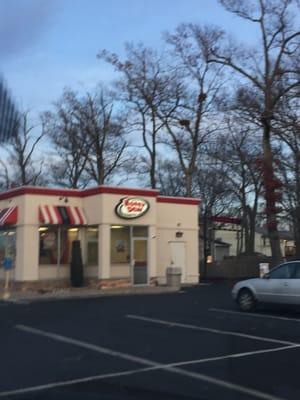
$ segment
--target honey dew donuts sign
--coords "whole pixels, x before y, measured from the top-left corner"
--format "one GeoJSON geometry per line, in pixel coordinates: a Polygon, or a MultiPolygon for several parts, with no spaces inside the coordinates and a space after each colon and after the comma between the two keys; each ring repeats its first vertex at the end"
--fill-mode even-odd
{"type": "Polygon", "coordinates": [[[148,201],[138,197],[124,197],[126,198],[122,198],[118,204],[115,209],[116,214],[120,217],[124,219],[132,219],[140,217],[143,215],[149,210],[150,206],[148,202],[148,201]]]}

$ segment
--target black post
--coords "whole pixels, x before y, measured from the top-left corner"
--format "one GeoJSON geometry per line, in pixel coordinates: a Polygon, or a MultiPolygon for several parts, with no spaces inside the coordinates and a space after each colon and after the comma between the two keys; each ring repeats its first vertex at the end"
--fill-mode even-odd
{"type": "Polygon", "coordinates": [[[82,287],[83,285],[83,267],[81,251],[80,242],[79,240],[74,240],[72,243],[72,252],[70,269],[71,285],[74,287],[82,287]]]}

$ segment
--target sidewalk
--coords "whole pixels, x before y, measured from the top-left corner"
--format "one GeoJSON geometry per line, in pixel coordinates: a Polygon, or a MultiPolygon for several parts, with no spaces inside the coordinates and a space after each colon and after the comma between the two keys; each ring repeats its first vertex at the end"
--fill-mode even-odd
{"type": "Polygon", "coordinates": [[[5,295],[7,295],[2,288],[0,291],[0,301],[27,303],[27,302],[44,301],[68,299],[77,299],[110,296],[133,295],[165,294],[170,293],[175,293],[180,290],[177,288],[162,286],[154,287],[134,287],[102,289],[93,289],[85,287],[81,288],[70,288],[45,291],[28,291],[24,292],[20,291],[15,291],[9,292],[9,297],[5,299],[5,295]]]}

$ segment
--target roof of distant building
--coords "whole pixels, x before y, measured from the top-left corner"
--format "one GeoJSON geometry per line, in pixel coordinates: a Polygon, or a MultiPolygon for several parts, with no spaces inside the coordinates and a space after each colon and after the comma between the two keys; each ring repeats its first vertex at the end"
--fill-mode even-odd
{"type": "MultiPolygon", "coordinates": [[[[292,240],[294,239],[294,235],[292,231],[283,230],[279,230],[278,232],[279,236],[280,239],[287,240],[292,240]]],[[[269,233],[268,232],[267,227],[263,226],[265,227],[256,227],[255,231],[265,237],[269,237],[269,233]]]]}

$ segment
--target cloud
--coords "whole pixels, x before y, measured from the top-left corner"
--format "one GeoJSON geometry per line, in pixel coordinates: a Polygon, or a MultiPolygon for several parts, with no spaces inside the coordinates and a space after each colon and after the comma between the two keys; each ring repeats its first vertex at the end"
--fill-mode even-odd
{"type": "Polygon", "coordinates": [[[34,44],[35,42],[49,24],[50,18],[53,14],[56,4],[56,0],[16,0],[2,1],[0,0],[0,59],[4,59],[21,53],[34,44]]]}

